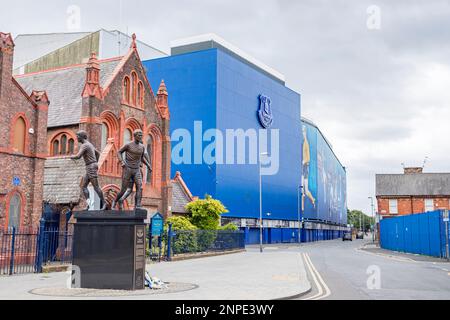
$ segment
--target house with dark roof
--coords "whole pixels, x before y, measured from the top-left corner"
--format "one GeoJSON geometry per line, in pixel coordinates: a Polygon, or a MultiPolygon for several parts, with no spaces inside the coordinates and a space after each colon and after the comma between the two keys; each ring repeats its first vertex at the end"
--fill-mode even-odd
{"type": "MultiPolygon", "coordinates": [[[[142,205],[150,213],[159,212],[165,216],[171,215],[172,189],[170,174],[170,152],[168,94],[164,81],[161,82],[156,95],[149,83],[137,49],[136,38],[133,34],[133,40],[125,56],[99,60],[94,51],[88,62],[20,75],[14,77],[27,93],[33,88],[45,88],[51,103],[48,114],[46,146],[48,150],[44,173],[44,201],[61,211],[84,205],[80,190],[80,182],[84,173],[84,163],[69,159],[70,155],[77,154],[76,131],[85,130],[88,134],[88,139],[101,153],[99,160],[99,181],[109,206],[120,189],[122,172],[122,168],[117,157],[117,153],[121,146],[130,141],[134,130],[141,129],[144,134],[144,144],[150,156],[152,170],[143,169],[143,192],[142,205]]],[[[134,197],[132,194],[127,200],[125,207],[134,206],[134,197]]]]}
{"type": "Polygon", "coordinates": [[[382,217],[388,217],[426,212],[441,209],[450,209],[450,173],[424,173],[422,167],[409,167],[404,169],[404,174],[376,174],[376,193],[378,212],[382,217]]]}

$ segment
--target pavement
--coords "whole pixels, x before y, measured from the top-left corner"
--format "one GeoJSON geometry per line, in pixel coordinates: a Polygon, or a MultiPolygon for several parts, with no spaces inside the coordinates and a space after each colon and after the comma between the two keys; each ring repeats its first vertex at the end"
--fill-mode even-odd
{"type": "Polygon", "coordinates": [[[377,248],[367,238],[363,240],[344,241],[340,239],[310,243],[265,245],[263,253],[259,252],[259,246],[248,246],[245,252],[197,259],[168,262],[147,265],[147,269],[151,276],[155,276],[169,283],[169,290],[136,292],[132,294],[128,292],[83,291],[71,293],[66,284],[69,275],[65,273],[33,274],[0,277],[0,299],[122,299],[175,300],[183,299],[202,300],[296,299],[307,300],[335,299],[364,300],[385,300],[450,299],[450,263],[443,259],[400,253],[377,248]]]}
{"type": "Polygon", "coordinates": [[[246,252],[198,259],[159,263],[147,265],[147,270],[151,276],[155,276],[166,282],[184,287],[188,284],[192,285],[189,290],[172,290],[166,293],[162,291],[156,294],[147,289],[143,294],[110,294],[90,292],[86,294],[67,296],[67,281],[70,274],[63,272],[44,274],[30,274],[0,277],[0,299],[85,299],[126,299],[177,300],[181,299],[200,300],[242,300],[259,299],[264,300],[281,299],[289,297],[296,297],[307,292],[311,289],[303,260],[299,254],[294,254],[280,250],[267,249],[262,254],[254,248],[249,248],[246,252]]]}

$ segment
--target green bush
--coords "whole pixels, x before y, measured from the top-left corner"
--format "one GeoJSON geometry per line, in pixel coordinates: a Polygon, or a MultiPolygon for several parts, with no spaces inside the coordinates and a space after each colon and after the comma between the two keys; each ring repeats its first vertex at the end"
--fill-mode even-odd
{"type": "Polygon", "coordinates": [[[229,223],[223,226],[219,227],[219,230],[234,231],[240,230],[239,229],[236,225],[232,223],[229,223]]]}
{"type": "Polygon", "coordinates": [[[197,241],[198,251],[202,252],[207,250],[211,248],[215,241],[217,237],[217,231],[215,230],[199,230],[195,233],[197,233],[197,241]]]}
{"type": "Polygon", "coordinates": [[[189,214],[191,223],[200,229],[207,230],[217,230],[220,225],[220,215],[229,211],[225,207],[219,200],[213,199],[210,195],[206,195],[204,199],[199,199],[189,203],[185,207],[189,214]]]}
{"type": "Polygon", "coordinates": [[[175,230],[195,230],[198,228],[194,225],[193,225],[187,217],[179,216],[172,216],[165,221],[165,225],[164,227],[165,231],[167,231],[167,227],[170,222],[172,225],[172,229],[175,230]]]}
{"type": "MultiPolygon", "coordinates": [[[[172,249],[174,254],[189,252],[197,252],[197,241],[196,234],[195,230],[197,229],[186,217],[178,216],[173,216],[166,220],[165,224],[165,228],[167,228],[168,224],[172,222],[172,229],[175,233],[173,240],[172,249]]],[[[167,231],[164,232],[167,234],[167,231]]]]}

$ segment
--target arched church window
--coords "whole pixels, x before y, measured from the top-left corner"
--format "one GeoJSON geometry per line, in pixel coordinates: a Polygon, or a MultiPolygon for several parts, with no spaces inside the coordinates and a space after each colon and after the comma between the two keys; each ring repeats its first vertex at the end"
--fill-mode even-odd
{"type": "Polygon", "coordinates": [[[124,131],[124,144],[131,142],[132,133],[130,129],[126,128],[124,131]]]}
{"type": "Polygon", "coordinates": [[[141,81],[139,81],[138,86],[137,98],[138,104],[139,107],[143,108],[144,104],[144,100],[143,85],[141,81]]]}
{"type": "Polygon", "coordinates": [[[19,152],[23,154],[25,151],[25,145],[26,129],[26,125],[25,121],[23,117],[19,117],[15,122],[13,128],[13,148],[15,152],[19,152]]]}
{"type": "Polygon", "coordinates": [[[19,227],[20,225],[20,217],[22,209],[22,201],[20,196],[18,193],[14,193],[10,200],[9,204],[8,217],[8,227],[19,227]]]}
{"type": "MultiPolygon", "coordinates": [[[[146,146],[146,150],[149,157],[150,165],[153,170],[152,157],[153,159],[153,139],[149,134],[147,137],[146,146]]],[[[146,183],[151,184],[152,182],[152,178],[153,176],[152,171],[148,170],[148,168],[146,168],[146,183]]]]}
{"type": "Polygon", "coordinates": [[[137,104],[137,75],[134,71],[133,73],[132,71],[131,88],[132,104],[136,106],[137,104]]]}
{"type": "Polygon", "coordinates": [[[65,153],[66,155],[67,147],[67,136],[63,134],[61,137],[60,143],[61,147],[60,154],[64,155],[65,153]]]}
{"type": "Polygon", "coordinates": [[[50,147],[51,148],[50,153],[52,156],[65,155],[73,154],[74,152],[74,144],[75,146],[74,140],[69,133],[65,132],[66,133],[61,133],[55,136],[51,142],[50,147]]]}
{"type": "Polygon", "coordinates": [[[109,134],[109,132],[107,124],[103,122],[102,124],[101,135],[101,151],[106,147],[107,141],[109,134]]]}
{"type": "Polygon", "coordinates": [[[130,80],[128,76],[127,75],[124,79],[123,92],[123,98],[126,103],[129,103],[130,101],[130,80]]]}
{"type": "Polygon", "coordinates": [[[69,139],[68,145],[69,151],[68,149],[69,153],[69,154],[73,154],[74,152],[74,141],[73,139],[69,139]]]}
{"type": "Polygon", "coordinates": [[[52,144],[52,154],[53,156],[57,156],[59,153],[59,140],[55,139],[52,144]]]}

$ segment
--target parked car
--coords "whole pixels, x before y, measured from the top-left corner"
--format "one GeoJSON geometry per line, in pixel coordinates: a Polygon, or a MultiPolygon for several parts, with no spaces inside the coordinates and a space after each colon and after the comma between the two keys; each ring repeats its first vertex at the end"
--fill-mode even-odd
{"type": "Polygon", "coordinates": [[[361,231],[356,234],[356,239],[364,239],[364,232],[361,231]]]}
{"type": "Polygon", "coordinates": [[[350,232],[345,232],[343,235],[343,241],[349,240],[352,241],[352,233],[350,232]]]}

